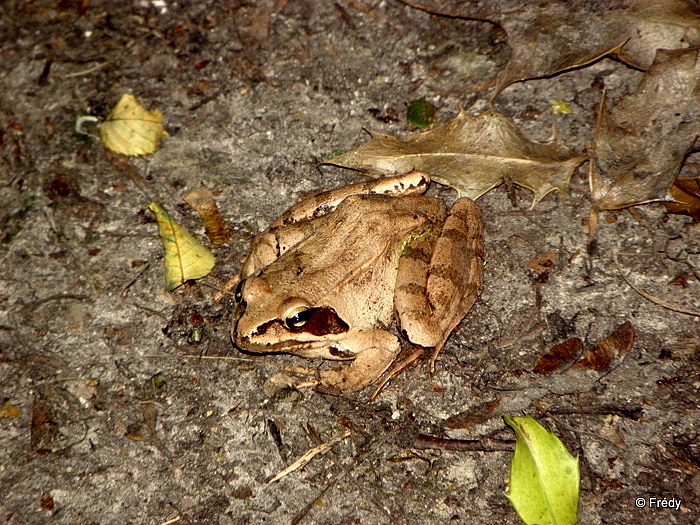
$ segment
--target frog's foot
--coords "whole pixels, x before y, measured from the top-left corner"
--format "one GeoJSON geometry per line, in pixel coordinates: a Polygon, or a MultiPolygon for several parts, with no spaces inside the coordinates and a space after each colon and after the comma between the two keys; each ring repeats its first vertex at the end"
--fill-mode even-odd
{"type": "Polygon", "coordinates": [[[357,353],[355,359],[337,369],[326,370],[320,373],[320,383],[324,386],[335,388],[344,392],[356,392],[364,389],[380,377],[391,365],[400,351],[400,344],[396,336],[385,330],[369,329],[352,330],[337,349],[338,353],[347,352],[357,353]]]}

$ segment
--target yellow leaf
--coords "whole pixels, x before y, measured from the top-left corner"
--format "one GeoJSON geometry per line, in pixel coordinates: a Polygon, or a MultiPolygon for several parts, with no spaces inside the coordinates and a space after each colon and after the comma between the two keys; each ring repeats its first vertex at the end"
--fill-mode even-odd
{"type": "Polygon", "coordinates": [[[551,100],[550,103],[552,110],[553,114],[564,114],[564,115],[573,113],[571,107],[567,103],[563,101],[551,100]]]}
{"type": "Polygon", "coordinates": [[[0,418],[15,418],[20,415],[20,410],[15,406],[7,399],[0,407],[0,418]]]}
{"type": "Polygon", "coordinates": [[[136,99],[133,95],[124,94],[119,102],[110,113],[100,127],[100,136],[105,145],[114,152],[130,156],[144,155],[154,153],[160,139],[163,135],[167,135],[162,125],[163,117],[159,110],[147,111],[136,99]]]}
{"type": "Polygon", "coordinates": [[[171,291],[187,280],[200,278],[209,274],[215,263],[214,255],[186,230],[174,220],[170,216],[160,203],[153,201],[148,207],[154,214],[158,224],[159,233],[164,249],[166,273],[166,290],[171,291]]]}

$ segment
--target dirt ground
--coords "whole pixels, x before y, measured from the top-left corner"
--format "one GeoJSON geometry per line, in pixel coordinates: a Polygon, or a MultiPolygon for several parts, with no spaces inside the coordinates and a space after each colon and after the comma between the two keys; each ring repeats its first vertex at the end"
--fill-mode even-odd
{"type": "MultiPolygon", "coordinates": [[[[566,199],[551,193],[531,211],[531,192],[503,186],[479,199],[486,217],[485,290],[438,360],[436,374],[430,378],[425,364],[409,369],[370,403],[367,393],[339,396],[312,390],[278,390],[267,380],[287,366],[317,366],[294,356],[247,356],[232,346],[229,335],[230,300],[214,304],[214,289],[238,271],[251,237],[304,195],[361,180],[362,176],[318,163],[367,140],[364,128],[406,136],[406,103],[424,96],[439,108],[438,120],[450,119],[463,106],[475,115],[486,109],[495,77],[510,55],[505,33],[489,23],[432,16],[392,0],[228,2],[114,2],[5,0],[0,6],[0,394],[3,404],[0,421],[0,521],[9,525],[52,524],[437,523],[520,523],[505,496],[513,436],[499,414],[530,414],[560,437],[581,464],[580,522],[585,524],[700,523],[700,319],[663,309],[638,295],[623,281],[612,259],[616,252],[625,275],[646,291],[686,308],[700,310],[700,228],[688,217],[668,214],[660,203],[603,215],[596,251],[587,250],[588,188],[585,164],[575,173],[566,199]],[[187,229],[201,233],[200,220],[181,198],[201,185],[211,189],[234,236],[228,244],[214,249],[219,264],[208,279],[165,293],[162,249],[148,203],[157,198],[187,229]],[[129,159],[108,152],[98,139],[74,132],[75,119],[86,114],[104,118],[125,91],[164,113],[168,135],[152,157],[129,159]],[[538,359],[554,345],[575,336],[590,347],[629,320],[637,334],[631,351],[608,373],[531,374],[538,359]],[[267,480],[315,445],[332,440],[348,428],[350,435],[297,471],[272,484],[267,480]],[[652,498],[681,500],[680,508],[649,507],[652,498]],[[454,428],[447,418],[466,413],[464,428],[454,428]]],[[[614,100],[633,90],[642,73],[607,58],[586,68],[508,87],[493,103],[533,139],[546,140],[554,128],[564,143],[582,155],[591,138],[603,88],[614,100]],[[573,113],[554,114],[551,101],[564,101],[573,113]]],[[[430,193],[452,201],[455,192],[435,186],[430,193]]]]}

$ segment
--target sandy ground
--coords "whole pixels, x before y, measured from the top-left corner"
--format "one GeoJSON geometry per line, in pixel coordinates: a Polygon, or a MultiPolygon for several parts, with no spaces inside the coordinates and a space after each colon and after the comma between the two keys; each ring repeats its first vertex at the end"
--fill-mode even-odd
{"type": "MultiPolygon", "coordinates": [[[[528,413],[557,434],[581,462],[581,524],[697,523],[700,515],[700,359],[698,318],[672,312],[643,299],[625,284],[612,260],[616,252],[625,275],[650,293],[688,308],[700,309],[700,236],[697,224],[656,204],[603,215],[596,252],[587,249],[588,190],[585,163],[574,175],[567,199],[551,193],[531,211],[531,192],[502,186],[481,198],[486,227],[485,291],[439,359],[432,378],[424,364],[410,369],[368,404],[368,394],[337,396],[312,390],[277,390],[269,380],[287,366],[315,367],[319,364],[291,356],[245,356],[232,346],[228,333],[231,300],[213,304],[214,289],[238,271],[250,239],[288,207],[310,193],[361,180],[359,174],[317,165],[322,159],[366,141],[364,128],[406,136],[405,107],[422,96],[438,107],[438,119],[447,121],[463,107],[476,114],[486,109],[494,78],[509,56],[506,34],[488,23],[436,17],[392,1],[321,2],[294,0],[249,7],[236,2],[183,3],[37,2],[6,1],[0,4],[0,392],[4,405],[0,426],[0,522],[12,524],[476,523],[520,523],[505,497],[513,436],[499,415],[528,413]],[[211,189],[234,236],[226,246],[215,248],[218,263],[210,278],[166,294],[161,247],[147,203],[159,199],[190,231],[201,232],[200,220],[181,198],[200,185],[211,189]],[[111,153],[94,137],[74,133],[75,118],[87,114],[103,118],[124,92],[134,93],[145,106],[162,110],[168,133],[156,155],[130,160],[111,153]],[[588,348],[629,320],[635,330],[634,346],[608,374],[562,372],[546,377],[528,372],[553,345],[578,336],[588,348]],[[351,434],[304,468],[273,484],[269,478],[321,441],[330,441],[347,429],[351,434]],[[489,410],[455,430],[447,419],[485,405],[489,410]],[[648,508],[652,498],[681,500],[680,508],[648,508]],[[549,253],[550,269],[528,268],[530,261],[549,253]]],[[[493,103],[533,139],[546,140],[554,128],[564,143],[582,155],[590,141],[603,86],[613,99],[633,90],[642,73],[605,58],[591,66],[551,78],[511,85],[493,103]],[[572,114],[553,114],[551,101],[566,101],[572,114]]],[[[430,194],[453,201],[454,191],[435,187],[430,194]]]]}

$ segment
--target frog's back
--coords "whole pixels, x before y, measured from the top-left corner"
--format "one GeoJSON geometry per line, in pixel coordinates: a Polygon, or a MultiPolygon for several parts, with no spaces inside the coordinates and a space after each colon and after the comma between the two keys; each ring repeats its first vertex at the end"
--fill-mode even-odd
{"type": "Polygon", "coordinates": [[[393,298],[399,256],[407,239],[425,232],[439,230],[447,212],[442,201],[422,196],[392,197],[381,195],[355,195],[344,200],[334,212],[318,219],[323,222],[313,235],[282,256],[266,270],[266,277],[277,281],[273,286],[286,289],[283,293],[302,296],[314,306],[331,306],[351,326],[369,326],[388,325],[393,315],[393,298]]]}

